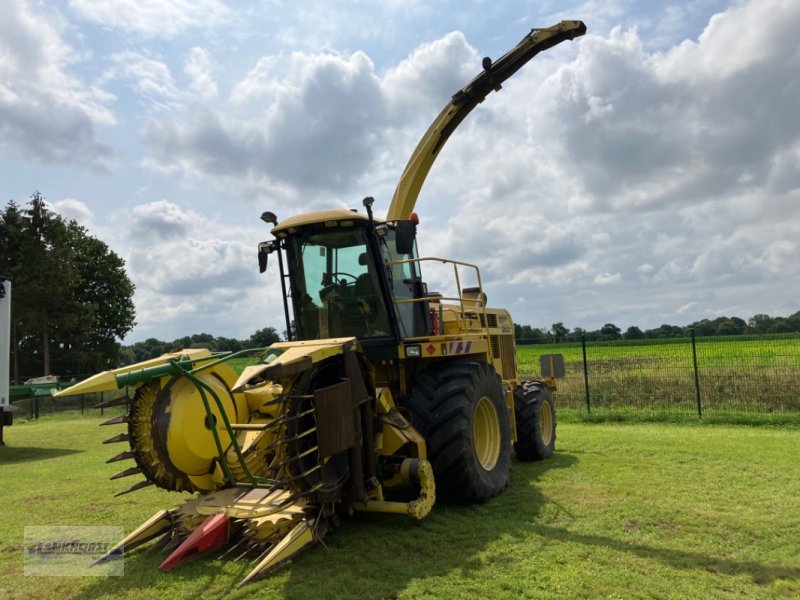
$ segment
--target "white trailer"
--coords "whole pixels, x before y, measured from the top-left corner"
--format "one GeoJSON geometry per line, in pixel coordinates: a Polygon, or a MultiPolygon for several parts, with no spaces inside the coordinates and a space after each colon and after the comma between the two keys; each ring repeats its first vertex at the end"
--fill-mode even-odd
{"type": "Polygon", "coordinates": [[[11,281],[0,274],[0,446],[4,445],[3,438],[3,427],[12,425],[12,417],[9,386],[10,382],[10,348],[11,334],[10,330],[11,320],[11,281]]]}

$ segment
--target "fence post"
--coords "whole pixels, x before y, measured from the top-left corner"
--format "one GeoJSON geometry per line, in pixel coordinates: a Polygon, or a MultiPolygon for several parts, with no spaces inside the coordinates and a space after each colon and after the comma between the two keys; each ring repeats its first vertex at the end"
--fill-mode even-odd
{"type": "Polygon", "coordinates": [[[696,347],[695,331],[693,327],[690,331],[691,333],[691,343],[692,347],[693,363],[695,386],[696,400],[698,413],[698,417],[702,419],[702,408],[700,388],[696,347]]]}
{"type": "Polygon", "coordinates": [[[591,410],[590,399],[590,395],[588,377],[588,365],[586,351],[586,337],[584,333],[581,338],[582,342],[583,372],[584,374],[585,399],[586,399],[587,414],[590,414],[591,410]]]}

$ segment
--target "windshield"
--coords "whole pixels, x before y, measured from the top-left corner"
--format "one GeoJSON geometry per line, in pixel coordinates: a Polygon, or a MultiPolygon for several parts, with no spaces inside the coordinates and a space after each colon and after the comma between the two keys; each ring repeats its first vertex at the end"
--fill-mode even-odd
{"type": "Polygon", "coordinates": [[[368,252],[365,231],[359,228],[348,229],[337,227],[331,230],[310,235],[305,239],[298,237],[289,239],[287,249],[290,262],[297,338],[301,340],[351,336],[362,338],[388,336],[392,335],[385,305],[381,298],[376,273],[368,252]]]}

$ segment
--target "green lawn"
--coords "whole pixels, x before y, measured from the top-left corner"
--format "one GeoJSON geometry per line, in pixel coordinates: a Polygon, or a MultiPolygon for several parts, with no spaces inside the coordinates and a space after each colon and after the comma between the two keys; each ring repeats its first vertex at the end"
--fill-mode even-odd
{"type": "Polygon", "coordinates": [[[111,494],[127,485],[107,478],[120,469],[103,461],[120,448],[100,445],[117,427],[99,428],[96,417],[21,422],[6,430],[7,448],[0,448],[0,481],[3,512],[0,530],[0,596],[4,598],[192,598],[196,597],[339,598],[790,598],[800,597],[800,477],[800,428],[784,429],[701,425],[564,423],[560,426],[557,453],[545,463],[514,464],[510,485],[503,495],[483,506],[439,507],[421,523],[394,516],[356,515],[320,544],[265,579],[238,591],[234,586],[249,570],[249,564],[216,561],[213,556],[200,558],[167,575],[155,569],[164,556],[137,549],[126,558],[123,578],[23,576],[23,525],[112,525],[129,530],[160,508],[176,505],[182,496],[150,488],[116,499],[111,494]]]}

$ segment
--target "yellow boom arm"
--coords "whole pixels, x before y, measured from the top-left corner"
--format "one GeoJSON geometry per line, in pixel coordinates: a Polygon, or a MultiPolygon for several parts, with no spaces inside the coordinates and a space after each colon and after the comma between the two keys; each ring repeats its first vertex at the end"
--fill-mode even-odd
{"type": "Polygon", "coordinates": [[[585,34],[587,26],[581,21],[563,21],[549,28],[533,30],[521,40],[518,45],[494,63],[488,58],[484,58],[482,72],[463,88],[456,93],[430,126],[420,141],[408,162],[395,190],[387,216],[388,221],[408,218],[414,207],[424,181],[441,148],[455,129],[477,105],[482,102],[492,90],[498,91],[504,82],[537,54],[566,40],[571,40],[585,34]]]}

